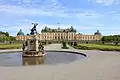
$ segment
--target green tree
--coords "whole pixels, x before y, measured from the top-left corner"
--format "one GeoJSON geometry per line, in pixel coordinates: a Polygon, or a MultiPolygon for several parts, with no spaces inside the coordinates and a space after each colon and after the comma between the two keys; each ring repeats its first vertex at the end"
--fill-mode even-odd
{"type": "Polygon", "coordinates": [[[4,34],[8,37],[9,37],[9,33],[7,32],[4,34]]]}
{"type": "Polygon", "coordinates": [[[74,42],[74,46],[77,46],[77,42],[74,42]]]}
{"type": "Polygon", "coordinates": [[[11,36],[10,35],[10,39],[11,41],[15,41],[17,39],[15,37],[11,36]]]}
{"type": "Polygon", "coordinates": [[[118,44],[120,41],[120,35],[112,35],[108,36],[103,36],[101,40],[101,41],[106,42],[112,42],[110,43],[114,42],[116,46],[117,44],[118,46],[118,44]]]}
{"type": "Polygon", "coordinates": [[[63,47],[66,47],[66,42],[64,40],[62,43],[63,47]]]}

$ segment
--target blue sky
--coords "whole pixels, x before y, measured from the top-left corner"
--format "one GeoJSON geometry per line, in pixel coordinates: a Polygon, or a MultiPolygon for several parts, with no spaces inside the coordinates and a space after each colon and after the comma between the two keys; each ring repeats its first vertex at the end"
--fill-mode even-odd
{"type": "Polygon", "coordinates": [[[44,26],[47,26],[51,28],[56,28],[60,27],[63,28],[67,28],[71,26],[71,25],[75,28],[76,28],[79,33],[86,34],[93,34],[96,30],[100,30],[100,32],[104,35],[111,35],[120,34],[120,0],[0,0],[0,30],[3,31],[7,31],[11,34],[10,35],[16,36],[17,32],[20,30],[18,29],[22,29],[25,34],[29,33],[32,26],[32,25],[30,24],[34,22],[39,24],[37,28],[38,30],[39,33],[43,27],[44,29],[44,26]],[[60,23],[59,25],[56,23],[60,23]]]}

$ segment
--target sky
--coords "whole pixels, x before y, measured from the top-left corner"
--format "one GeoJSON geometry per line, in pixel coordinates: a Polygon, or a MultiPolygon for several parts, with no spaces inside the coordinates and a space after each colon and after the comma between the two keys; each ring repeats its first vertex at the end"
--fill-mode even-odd
{"type": "Polygon", "coordinates": [[[59,27],[64,29],[69,27],[72,26],[76,29],[78,33],[87,34],[94,34],[98,29],[102,34],[103,35],[115,35],[120,34],[120,0],[0,0],[0,31],[6,31],[10,33],[10,35],[15,36],[16,36],[17,32],[21,29],[25,34],[30,33],[30,29],[34,26],[30,23],[38,23],[37,30],[40,34],[41,29],[42,29],[46,26],[50,28],[57,28],[59,27]]]}

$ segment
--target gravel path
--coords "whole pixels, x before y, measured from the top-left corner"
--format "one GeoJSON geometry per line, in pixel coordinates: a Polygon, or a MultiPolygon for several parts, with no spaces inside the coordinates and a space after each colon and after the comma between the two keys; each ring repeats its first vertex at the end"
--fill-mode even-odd
{"type": "MultiPolygon", "coordinates": [[[[110,52],[104,51],[82,50],[68,49],[71,50],[76,51],[84,53],[85,53],[89,56],[84,60],[79,60],[72,62],[68,64],[48,65],[30,66],[20,67],[0,67],[0,80],[120,80],[120,52],[110,52]]],[[[58,49],[60,48],[60,44],[52,44],[44,47],[46,48],[44,49],[58,49]]]]}

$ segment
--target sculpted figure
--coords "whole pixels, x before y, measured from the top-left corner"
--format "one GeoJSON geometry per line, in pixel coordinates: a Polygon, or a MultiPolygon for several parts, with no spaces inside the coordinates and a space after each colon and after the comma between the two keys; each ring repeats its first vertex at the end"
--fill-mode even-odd
{"type": "Polygon", "coordinates": [[[37,34],[36,26],[39,24],[35,23],[31,23],[33,24],[33,28],[31,30],[30,34],[33,35],[37,34]]]}

